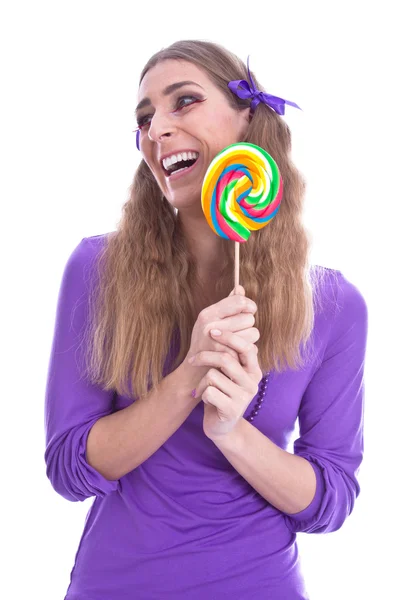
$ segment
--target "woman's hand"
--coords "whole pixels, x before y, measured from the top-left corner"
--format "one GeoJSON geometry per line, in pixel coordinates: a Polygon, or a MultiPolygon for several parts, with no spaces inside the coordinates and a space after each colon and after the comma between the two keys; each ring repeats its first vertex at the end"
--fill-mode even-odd
{"type": "Polygon", "coordinates": [[[202,351],[195,355],[191,365],[200,367],[212,366],[204,376],[197,387],[195,397],[201,397],[205,405],[204,410],[203,430],[208,439],[215,440],[231,432],[243,416],[248,406],[258,391],[258,385],[263,375],[258,362],[258,348],[254,344],[246,342],[239,335],[225,330],[218,336],[210,332],[211,337],[235,351],[239,357],[239,361],[226,351],[202,351]]]}
{"type": "Polygon", "coordinates": [[[217,303],[202,310],[193,328],[190,347],[182,366],[185,372],[185,381],[190,382],[191,388],[198,388],[200,382],[209,370],[206,366],[194,370],[189,363],[189,359],[203,351],[210,351],[214,353],[228,353],[237,363],[238,355],[234,348],[228,345],[224,336],[216,337],[210,335],[210,330],[216,328],[224,332],[235,334],[235,338],[241,338],[242,344],[238,350],[242,350],[243,344],[246,346],[256,342],[259,338],[259,331],[253,326],[255,322],[254,314],[258,308],[251,299],[245,297],[244,287],[240,286],[236,290],[236,295],[233,290],[228,296],[217,303]]]}

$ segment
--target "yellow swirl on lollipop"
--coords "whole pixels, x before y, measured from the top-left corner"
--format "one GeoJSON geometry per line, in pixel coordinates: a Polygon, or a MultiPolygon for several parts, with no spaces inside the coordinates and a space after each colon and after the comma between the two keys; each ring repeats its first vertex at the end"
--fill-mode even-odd
{"type": "Polygon", "coordinates": [[[250,235],[250,230],[259,230],[268,224],[278,212],[283,192],[283,185],[277,164],[271,156],[263,149],[253,144],[243,142],[230,145],[221,151],[212,161],[205,175],[202,188],[201,201],[203,211],[208,223],[215,233],[221,237],[239,242],[246,242],[250,235]]]}

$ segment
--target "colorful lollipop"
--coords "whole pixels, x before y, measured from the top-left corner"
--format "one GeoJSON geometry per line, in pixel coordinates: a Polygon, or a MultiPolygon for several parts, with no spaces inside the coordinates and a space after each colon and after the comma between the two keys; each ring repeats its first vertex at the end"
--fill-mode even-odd
{"type": "Polygon", "coordinates": [[[215,233],[221,237],[239,242],[246,242],[250,235],[250,230],[257,230],[267,225],[276,214],[279,209],[283,189],[282,182],[276,162],[265,150],[253,144],[247,143],[238,143],[229,146],[222,150],[213,160],[209,166],[204,178],[201,198],[202,208],[208,223],[215,233]]]}
{"type": "MultiPolygon", "coordinates": [[[[283,185],[277,164],[271,156],[263,149],[253,144],[247,143],[237,143],[224,148],[212,161],[205,175],[202,188],[201,201],[203,211],[208,223],[215,233],[221,237],[241,243],[247,241],[250,235],[250,230],[258,230],[267,225],[277,213],[279,209],[283,191],[283,185]]],[[[238,272],[239,244],[235,243],[235,288],[238,283],[238,272]]]]}

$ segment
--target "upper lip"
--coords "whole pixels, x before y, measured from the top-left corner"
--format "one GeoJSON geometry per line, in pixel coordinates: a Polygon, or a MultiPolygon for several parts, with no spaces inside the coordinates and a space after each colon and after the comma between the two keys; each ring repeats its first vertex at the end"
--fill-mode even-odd
{"type": "Polygon", "coordinates": [[[165,154],[161,155],[159,161],[163,167],[162,162],[163,160],[173,155],[181,154],[185,152],[195,152],[198,154],[200,154],[197,150],[193,149],[181,149],[177,150],[171,151],[165,154]]]}

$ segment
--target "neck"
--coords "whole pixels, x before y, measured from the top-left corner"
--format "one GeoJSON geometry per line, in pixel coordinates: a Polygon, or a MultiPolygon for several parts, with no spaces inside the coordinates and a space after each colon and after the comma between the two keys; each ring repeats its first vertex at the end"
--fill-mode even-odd
{"type": "Polygon", "coordinates": [[[221,268],[221,246],[219,237],[212,231],[204,217],[198,218],[191,218],[185,215],[184,219],[179,212],[178,216],[186,245],[195,262],[199,279],[205,282],[213,281],[220,276],[221,268]]]}

